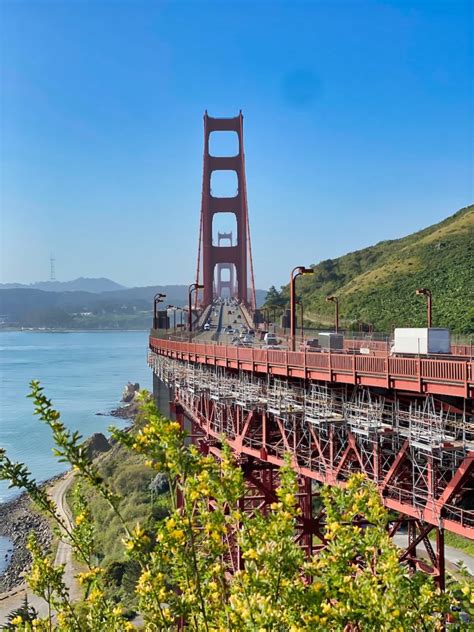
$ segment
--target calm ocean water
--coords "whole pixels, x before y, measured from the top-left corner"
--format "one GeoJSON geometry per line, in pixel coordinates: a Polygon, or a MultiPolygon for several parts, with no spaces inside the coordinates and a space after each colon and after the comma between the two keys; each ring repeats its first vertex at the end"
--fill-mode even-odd
{"type": "MultiPolygon", "coordinates": [[[[141,387],[151,389],[151,372],[146,363],[148,332],[88,332],[54,333],[32,332],[0,332],[0,447],[5,448],[10,458],[26,463],[36,480],[43,480],[64,470],[65,466],[52,455],[52,442],[49,429],[34,415],[32,401],[26,398],[31,378],[40,380],[53,404],[61,412],[63,421],[70,429],[78,429],[85,438],[95,432],[107,433],[107,426],[124,424],[121,420],[105,416],[97,416],[96,412],[106,413],[118,405],[126,381],[139,382],[141,387]]],[[[0,481],[0,503],[14,495],[5,482],[0,481]]],[[[0,559],[4,547],[0,544],[0,559]]]]}

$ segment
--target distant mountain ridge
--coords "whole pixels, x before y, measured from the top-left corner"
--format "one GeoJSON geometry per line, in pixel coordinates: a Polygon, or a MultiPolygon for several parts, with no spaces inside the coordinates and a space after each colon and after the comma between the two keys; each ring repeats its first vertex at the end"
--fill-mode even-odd
{"type": "Polygon", "coordinates": [[[12,283],[0,284],[0,289],[17,289],[21,288],[30,289],[34,289],[53,292],[72,291],[78,291],[96,293],[106,292],[127,289],[126,287],[107,278],[90,278],[80,277],[70,281],[42,281],[29,284],[12,283]]]}
{"type": "MultiPolygon", "coordinates": [[[[75,281],[86,281],[91,291],[79,290],[80,283],[71,282],[62,284],[63,289],[46,290],[44,282],[28,286],[17,284],[0,284],[0,325],[4,327],[64,328],[107,329],[122,329],[126,328],[145,329],[150,326],[153,296],[158,292],[166,295],[163,305],[185,306],[188,302],[188,286],[180,285],[153,286],[126,288],[107,279],[79,279],[75,281]],[[103,281],[108,289],[104,291],[95,291],[103,281]],[[88,283],[96,280],[100,283],[88,283]],[[121,289],[110,289],[115,286],[121,289]]],[[[267,292],[257,289],[257,300],[261,305],[267,292]]]]}
{"type": "MultiPolygon", "coordinates": [[[[441,222],[402,238],[383,242],[345,255],[335,259],[328,259],[313,266],[314,274],[302,277],[297,283],[297,294],[302,296],[306,318],[320,325],[331,324],[333,320],[334,306],[326,301],[326,296],[335,295],[339,298],[340,315],[345,327],[362,323],[373,326],[375,330],[390,332],[394,326],[424,326],[426,322],[426,301],[414,292],[421,287],[429,288],[433,294],[433,326],[449,327],[453,332],[474,333],[474,204],[460,210],[441,222]]],[[[271,291],[272,302],[285,304],[288,294],[288,286],[284,286],[281,292],[271,291]]]]}

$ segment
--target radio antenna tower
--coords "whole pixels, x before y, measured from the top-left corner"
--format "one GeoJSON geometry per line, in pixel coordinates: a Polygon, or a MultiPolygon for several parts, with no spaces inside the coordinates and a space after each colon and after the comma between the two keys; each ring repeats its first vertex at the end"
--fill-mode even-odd
{"type": "Polygon", "coordinates": [[[53,255],[54,254],[51,254],[50,259],[50,281],[56,281],[55,266],[55,259],[53,255]]]}

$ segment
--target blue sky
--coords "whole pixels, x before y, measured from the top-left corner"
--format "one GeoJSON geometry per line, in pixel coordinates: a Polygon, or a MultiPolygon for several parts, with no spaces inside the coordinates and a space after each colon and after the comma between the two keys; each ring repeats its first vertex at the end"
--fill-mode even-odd
{"type": "Polygon", "coordinates": [[[59,281],[82,276],[107,276],[128,286],[192,282],[195,273],[202,173],[202,116],[206,108],[212,116],[233,116],[243,109],[248,193],[256,283],[259,288],[285,283],[292,266],[315,263],[386,239],[397,238],[438,221],[473,201],[473,2],[380,2],[376,1],[250,2],[59,1],[58,2],[1,0],[1,282],[47,280],[50,252],[54,252],[59,281]]]}

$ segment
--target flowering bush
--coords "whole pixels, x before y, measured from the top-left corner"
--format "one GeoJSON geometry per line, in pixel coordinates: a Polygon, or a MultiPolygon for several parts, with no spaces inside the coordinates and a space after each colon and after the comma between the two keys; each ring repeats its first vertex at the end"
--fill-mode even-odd
{"type": "MultiPolygon", "coordinates": [[[[453,589],[442,595],[427,576],[412,573],[398,563],[398,553],[386,531],[388,517],[375,487],[360,475],[352,476],[345,488],[323,488],[321,496],[326,512],[326,548],[309,560],[295,541],[297,517],[300,511],[297,500],[298,484],[288,458],[280,472],[276,498],[267,512],[245,512],[241,501],[245,494],[244,477],[223,437],[220,460],[204,454],[186,440],[179,423],[161,417],[147,393],[142,394],[141,419],[133,432],[113,430],[114,438],[134,452],[144,456],[150,469],[167,477],[171,491],[169,515],[146,529],[140,524],[130,531],[120,513],[121,498],[114,494],[93,463],[87,459],[79,434],[69,432],[36,381],[31,384],[36,413],[52,430],[58,457],[69,462],[79,477],[100,493],[123,523],[123,545],[127,555],[139,565],[140,575],[135,587],[145,631],[188,629],[198,631],[296,631],[322,630],[348,632],[442,630],[450,605],[457,602],[453,589]],[[353,518],[364,515],[368,527],[358,527],[353,518]]],[[[61,567],[55,567],[50,557],[43,555],[33,538],[29,546],[34,560],[28,581],[32,590],[49,604],[49,616],[26,620],[20,614],[10,623],[20,630],[56,630],[62,632],[133,630],[134,626],[125,619],[121,604],[108,597],[102,568],[93,562],[94,532],[101,526],[92,524],[86,500],[80,494],[73,528],[62,520],[47,493],[36,485],[24,464],[12,463],[4,452],[0,452],[0,478],[9,480],[11,485],[27,490],[38,506],[57,522],[61,537],[71,543],[75,553],[86,569],[75,578],[84,589],[81,602],[72,602],[61,567]]],[[[456,588],[458,597],[474,604],[473,586],[466,582],[456,588]]],[[[455,621],[451,630],[462,629],[455,621]]]]}

